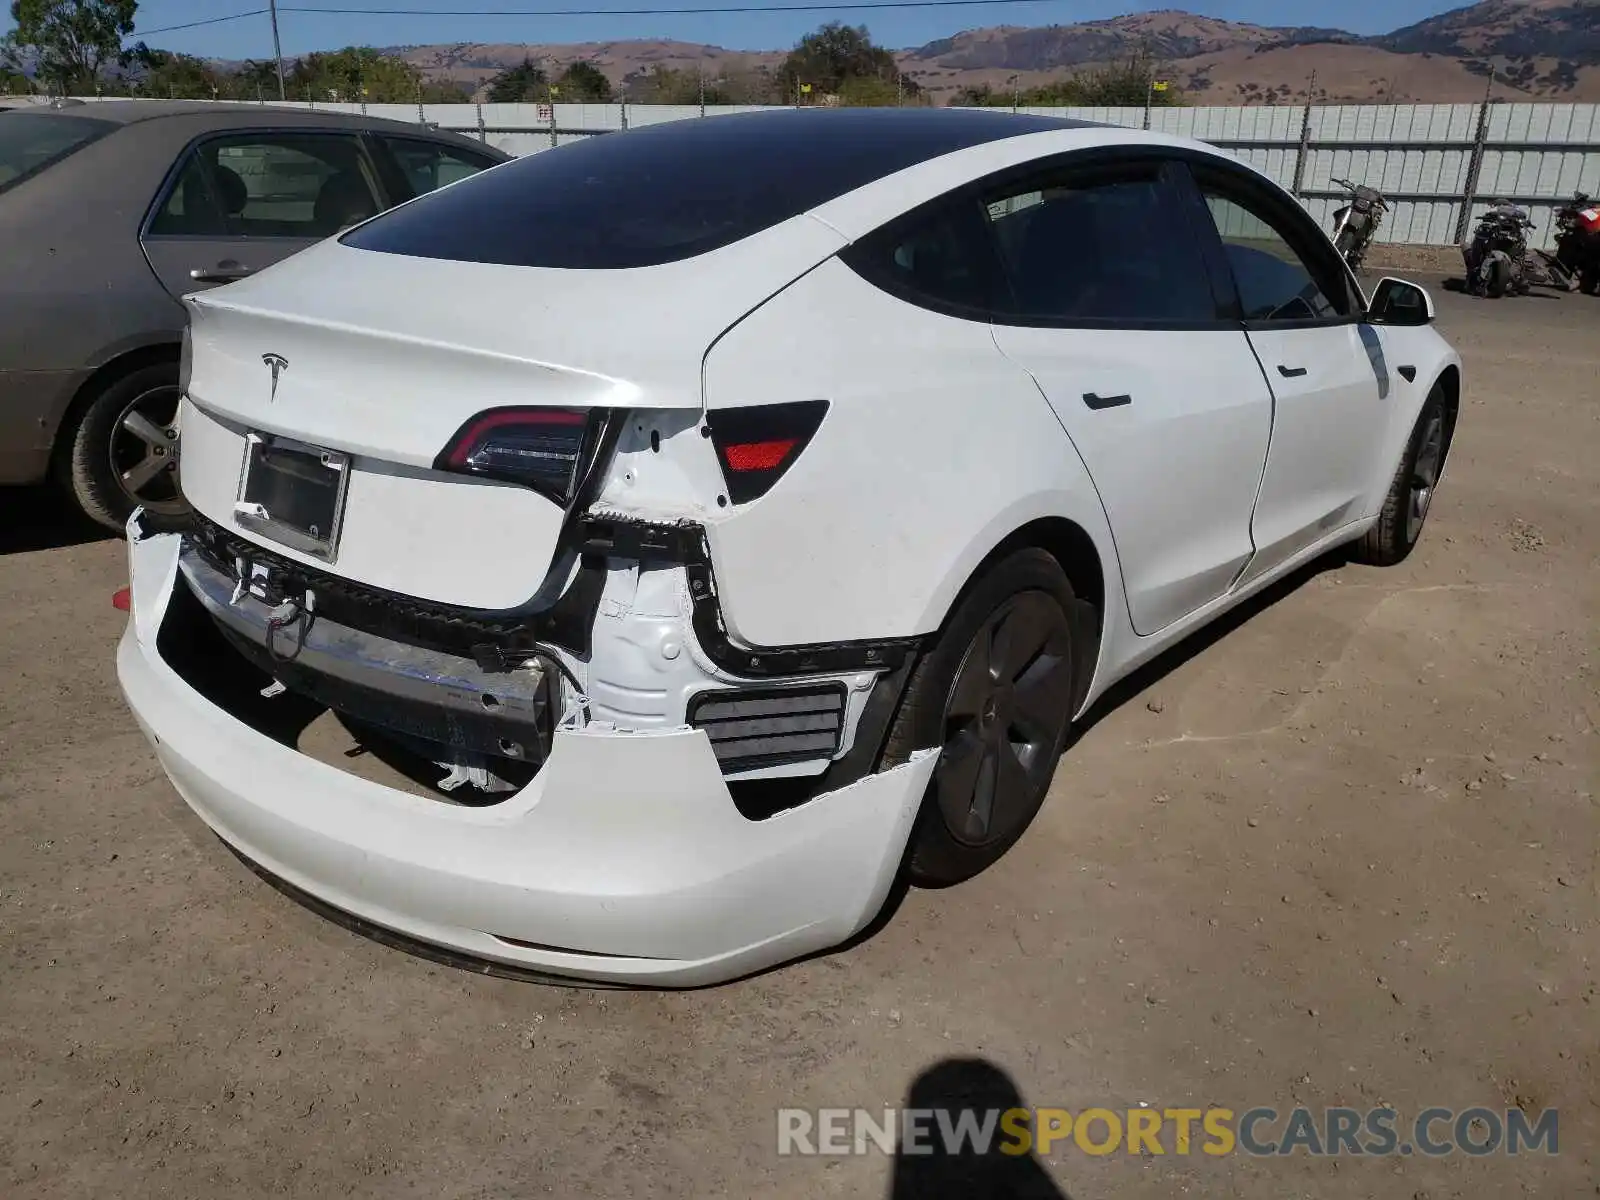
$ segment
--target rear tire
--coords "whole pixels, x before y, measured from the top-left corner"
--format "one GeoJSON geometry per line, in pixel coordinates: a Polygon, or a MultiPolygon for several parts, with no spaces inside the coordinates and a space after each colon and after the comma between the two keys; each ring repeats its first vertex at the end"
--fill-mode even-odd
{"type": "Polygon", "coordinates": [[[886,762],[903,762],[918,748],[939,747],[940,758],[913,830],[907,868],[911,881],[924,886],[947,886],[973,877],[999,859],[1022,835],[1044,801],[1068,732],[1074,706],[1076,664],[1073,614],[1078,610],[1073,590],[1058,562],[1042,549],[1028,548],[1011,554],[988,570],[960,601],[934,645],[916,665],[885,745],[886,762]]]}
{"type": "Polygon", "coordinates": [[[1578,276],[1578,290],[1587,295],[1594,295],[1600,292],[1600,265],[1582,268],[1578,276]]]}
{"type": "Polygon", "coordinates": [[[1353,558],[1369,565],[1386,566],[1398,564],[1408,556],[1419,538],[1445,462],[1453,432],[1452,424],[1444,406],[1441,388],[1436,385],[1424,405],[1393,478],[1376,523],[1354,546],[1353,558]]]}
{"type": "Polygon", "coordinates": [[[162,362],[144,366],[103,384],[80,413],[63,446],[59,466],[60,479],[85,515],[102,525],[121,533],[136,506],[144,505],[151,528],[170,528],[180,521],[187,509],[178,486],[178,442],[174,423],[179,400],[178,363],[162,362]]]}

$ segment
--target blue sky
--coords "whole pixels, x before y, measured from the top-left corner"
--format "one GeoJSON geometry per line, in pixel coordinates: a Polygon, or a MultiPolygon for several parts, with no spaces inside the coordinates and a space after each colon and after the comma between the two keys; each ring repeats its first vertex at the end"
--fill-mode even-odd
{"type": "MultiPolygon", "coordinates": [[[[782,4],[786,0],[281,0],[285,5],[452,10],[457,15],[365,16],[280,12],[280,27],[286,56],[352,44],[384,45],[441,42],[567,42],[662,37],[742,49],[770,49],[791,46],[798,37],[830,18],[868,26],[876,42],[896,48],[911,46],[980,26],[1066,24],[1138,11],[1180,7],[1219,18],[1269,25],[1334,25],[1362,34],[1386,32],[1461,3],[1457,0],[1346,0],[1340,5],[1236,0],[1126,4],[1048,0],[967,7],[865,11],[555,17],[459,15],[462,11],[700,7],[727,4],[782,4]]],[[[265,58],[271,55],[270,25],[265,14],[192,29],[150,35],[150,44],[199,55],[228,58],[265,58]]],[[[267,0],[142,0],[137,32],[264,8],[267,0]]],[[[9,5],[0,10],[0,32],[10,28],[9,5]]]]}

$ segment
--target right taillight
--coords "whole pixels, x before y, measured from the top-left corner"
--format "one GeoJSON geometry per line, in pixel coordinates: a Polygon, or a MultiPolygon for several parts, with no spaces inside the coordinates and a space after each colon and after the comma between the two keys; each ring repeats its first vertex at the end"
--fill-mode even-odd
{"type": "Polygon", "coordinates": [[[598,410],[509,407],[484,411],[466,422],[434,462],[437,469],[525,485],[564,505],[571,503],[599,431],[602,415],[598,410]]]}
{"type": "Polygon", "coordinates": [[[793,464],[817,430],[829,406],[825,399],[712,410],[707,414],[706,423],[726,481],[729,499],[736,504],[763,496],[793,464]]]}

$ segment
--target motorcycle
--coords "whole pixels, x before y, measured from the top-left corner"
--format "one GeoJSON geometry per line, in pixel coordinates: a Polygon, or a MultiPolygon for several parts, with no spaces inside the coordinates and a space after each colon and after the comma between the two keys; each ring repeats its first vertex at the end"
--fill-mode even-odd
{"type": "Polygon", "coordinates": [[[1337,178],[1331,181],[1350,192],[1350,202],[1333,214],[1334,225],[1333,240],[1336,248],[1353,271],[1358,270],[1389,206],[1385,197],[1378,190],[1337,178]]]}
{"type": "Polygon", "coordinates": [[[1600,294],[1600,201],[1595,201],[1581,191],[1575,193],[1573,202],[1556,210],[1556,260],[1575,281],[1577,289],[1588,295],[1600,294]]]}
{"type": "Polygon", "coordinates": [[[1473,237],[1463,248],[1469,293],[1497,299],[1508,294],[1521,295],[1529,291],[1533,283],[1528,268],[1527,232],[1533,228],[1533,223],[1524,210],[1508,203],[1500,202],[1493,205],[1480,216],[1473,237]]]}

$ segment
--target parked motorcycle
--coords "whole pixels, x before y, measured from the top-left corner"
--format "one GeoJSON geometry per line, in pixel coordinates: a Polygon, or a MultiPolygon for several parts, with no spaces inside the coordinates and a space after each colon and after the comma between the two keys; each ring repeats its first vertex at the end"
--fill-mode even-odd
{"type": "Polygon", "coordinates": [[[1589,295],[1600,294],[1600,201],[1591,200],[1587,193],[1575,192],[1573,203],[1556,210],[1556,260],[1575,281],[1578,289],[1589,295]]]}
{"type": "Polygon", "coordinates": [[[1378,190],[1337,178],[1331,181],[1350,192],[1350,202],[1333,214],[1334,227],[1333,238],[1336,248],[1353,270],[1358,270],[1389,206],[1387,200],[1378,190]]]}
{"type": "Polygon", "coordinates": [[[1472,239],[1463,246],[1468,289],[1473,295],[1499,298],[1509,294],[1526,295],[1533,283],[1527,266],[1528,250],[1526,233],[1535,226],[1526,212],[1512,204],[1501,202],[1493,205],[1480,216],[1472,239]]]}

